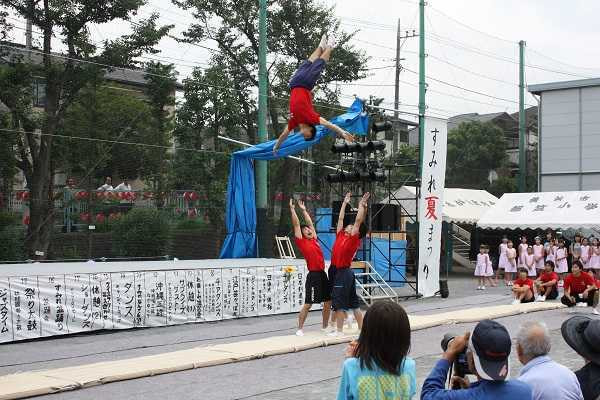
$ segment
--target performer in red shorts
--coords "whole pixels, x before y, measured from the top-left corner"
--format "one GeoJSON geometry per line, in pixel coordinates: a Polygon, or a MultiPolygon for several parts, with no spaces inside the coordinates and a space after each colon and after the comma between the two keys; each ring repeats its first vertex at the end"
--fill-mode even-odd
{"type": "Polygon", "coordinates": [[[298,319],[298,330],[295,335],[304,336],[303,327],[309,311],[313,304],[323,303],[322,318],[322,330],[326,331],[328,327],[328,323],[331,307],[331,290],[325,269],[324,257],[317,238],[317,234],[310,216],[303,202],[299,200],[298,205],[302,211],[305,222],[305,225],[301,225],[295,209],[294,200],[291,198],[289,203],[294,233],[295,238],[295,242],[306,261],[309,272],[306,279],[305,288],[305,303],[300,311],[298,319]]]}
{"type": "Polygon", "coordinates": [[[303,62],[291,78],[289,85],[291,90],[289,104],[290,117],[287,125],[279,137],[273,149],[275,154],[290,132],[297,128],[307,141],[315,138],[317,125],[322,125],[333,131],[339,136],[349,141],[354,141],[353,136],[341,128],[331,123],[319,115],[315,110],[312,103],[312,97],[311,92],[325,67],[326,63],[329,59],[334,46],[333,40],[328,41],[327,35],[323,35],[321,42],[308,59],[303,62]]]}
{"type": "Polygon", "coordinates": [[[351,194],[347,193],[340,210],[337,227],[336,239],[332,250],[331,263],[329,271],[329,280],[333,283],[332,294],[332,306],[335,313],[335,317],[337,328],[337,332],[332,332],[331,335],[339,335],[343,334],[343,326],[347,312],[352,310],[360,331],[362,324],[362,313],[359,307],[359,301],[356,293],[355,278],[351,265],[353,259],[360,245],[361,239],[366,235],[367,229],[364,223],[366,217],[368,206],[369,193],[365,193],[360,201],[356,218],[354,223],[344,226],[344,222],[345,210],[351,199],[351,194]]]}

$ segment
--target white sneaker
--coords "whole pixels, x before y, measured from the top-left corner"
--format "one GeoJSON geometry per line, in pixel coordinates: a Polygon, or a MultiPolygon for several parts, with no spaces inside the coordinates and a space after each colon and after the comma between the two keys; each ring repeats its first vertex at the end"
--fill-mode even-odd
{"type": "Polygon", "coordinates": [[[327,334],[328,336],[332,337],[343,336],[343,332],[340,332],[336,330],[333,331],[327,334]]]}
{"type": "Polygon", "coordinates": [[[325,328],[321,328],[321,332],[325,334],[332,333],[330,332],[335,331],[335,328],[331,326],[329,326],[325,328]]]}
{"type": "Polygon", "coordinates": [[[516,299],[510,304],[514,305],[521,304],[520,300],[516,299]]]}
{"type": "Polygon", "coordinates": [[[544,295],[540,296],[540,300],[541,302],[545,302],[546,301],[546,297],[547,296],[544,295]]]}
{"type": "Polygon", "coordinates": [[[297,330],[295,334],[297,335],[295,336],[304,336],[304,333],[302,329],[298,329],[300,330],[297,330]]]}
{"type": "Polygon", "coordinates": [[[583,302],[579,302],[575,305],[578,307],[587,307],[587,303],[583,302]]]}
{"type": "Polygon", "coordinates": [[[485,290],[486,288],[487,287],[483,286],[482,285],[481,290],[485,290]]]}
{"type": "Polygon", "coordinates": [[[593,314],[598,315],[600,315],[600,313],[597,308],[594,308],[593,310],[593,314]]]}
{"type": "Polygon", "coordinates": [[[319,46],[322,50],[325,50],[326,46],[328,45],[327,40],[328,38],[326,33],[324,34],[323,34],[320,41],[319,46]]]}
{"type": "Polygon", "coordinates": [[[479,286],[475,289],[477,290],[481,290],[481,286],[479,286]]]}

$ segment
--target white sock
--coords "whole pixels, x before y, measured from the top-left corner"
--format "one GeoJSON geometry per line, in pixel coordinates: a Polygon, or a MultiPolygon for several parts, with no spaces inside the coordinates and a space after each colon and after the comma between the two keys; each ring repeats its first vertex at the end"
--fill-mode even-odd
{"type": "Polygon", "coordinates": [[[335,38],[333,37],[329,37],[327,41],[327,46],[333,49],[334,48],[335,48],[337,44],[335,38]]]}
{"type": "Polygon", "coordinates": [[[328,44],[328,38],[326,33],[324,34],[323,34],[319,44],[319,46],[322,50],[326,50],[325,49],[328,44]]]}

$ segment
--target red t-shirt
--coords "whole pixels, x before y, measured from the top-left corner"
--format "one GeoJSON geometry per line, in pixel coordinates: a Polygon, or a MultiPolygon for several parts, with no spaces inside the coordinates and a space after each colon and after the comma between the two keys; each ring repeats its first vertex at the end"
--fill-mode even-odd
{"type": "Polygon", "coordinates": [[[534,282],[530,279],[521,279],[519,278],[513,282],[514,285],[518,285],[521,287],[525,286],[529,286],[532,291],[533,291],[534,282]]]}
{"type": "Polygon", "coordinates": [[[331,264],[335,266],[339,269],[349,268],[356,253],[360,245],[360,239],[358,234],[351,236],[347,235],[344,230],[343,230],[336,234],[336,239],[332,249],[331,264]]]}
{"type": "Polygon", "coordinates": [[[572,274],[569,274],[564,280],[564,289],[569,288],[571,295],[583,293],[586,290],[588,285],[594,285],[595,281],[588,273],[582,271],[578,277],[576,277],[572,274]]]}
{"type": "Polygon", "coordinates": [[[319,125],[320,121],[320,116],[314,109],[312,102],[311,94],[308,89],[301,87],[295,87],[291,90],[289,104],[290,118],[288,122],[288,129],[291,131],[295,129],[300,123],[315,125],[319,125]]]}
{"type": "Polygon", "coordinates": [[[557,273],[553,272],[545,272],[540,275],[540,279],[542,283],[546,283],[551,281],[554,280],[558,281],[559,278],[557,273]]]}
{"type": "Polygon", "coordinates": [[[302,237],[304,238],[295,238],[295,242],[306,261],[308,270],[313,271],[319,272],[324,270],[325,266],[323,253],[317,239],[309,239],[302,237]]]}

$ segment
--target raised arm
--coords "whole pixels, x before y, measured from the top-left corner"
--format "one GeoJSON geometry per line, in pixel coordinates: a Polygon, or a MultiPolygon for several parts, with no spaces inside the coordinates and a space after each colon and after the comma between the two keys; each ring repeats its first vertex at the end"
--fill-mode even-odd
{"type": "Polygon", "coordinates": [[[338,233],[344,229],[344,225],[345,209],[348,204],[349,204],[351,198],[351,194],[352,193],[348,192],[345,197],[340,209],[337,225],[336,233],[338,233]]]}
{"type": "Polygon", "coordinates": [[[330,130],[334,131],[338,136],[343,138],[348,141],[353,142],[354,140],[354,136],[350,134],[343,129],[325,119],[321,117],[320,118],[320,124],[324,126],[330,130]]]}
{"type": "Polygon", "coordinates": [[[300,222],[296,212],[293,198],[290,198],[289,204],[290,208],[290,212],[292,221],[293,228],[295,237],[299,239],[303,238],[302,237],[302,234],[300,224],[300,222]]]}
{"type": "Polygon", "coordinates": [[[306,207],[303,201],[302,200],[298,200],[298,205],[302,211],[303,213],[304,220],[306,224],[312,231],[315,238],[317,238],[317,234],[311,217],[309,213],[307,212],[306,207]]]}
{"type": "Polygon", "coordinates": [[[352,231],[352,235],[359,234],[360,226],[364,221],[366,217],[368,209],[368,200],[370,196],[370,192],[366,192],[362,197],[359,203],[358,211],[352,231]]]}
{"type": "Polygon", "coordinates": [[[290,132],[290,131],[287,125],[286,125],[284,129],[280,135],[278,139],[273,148],[273,153],[276,153],[281,145],[286,139],[288,136],[290,132]]]}

